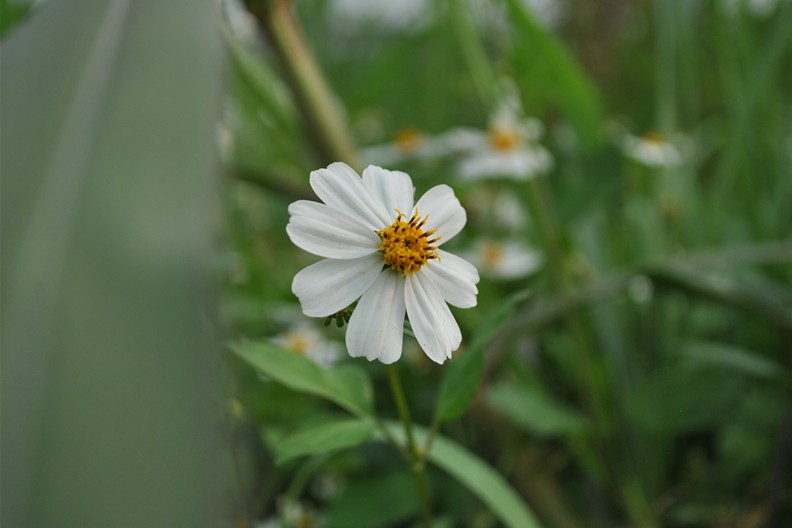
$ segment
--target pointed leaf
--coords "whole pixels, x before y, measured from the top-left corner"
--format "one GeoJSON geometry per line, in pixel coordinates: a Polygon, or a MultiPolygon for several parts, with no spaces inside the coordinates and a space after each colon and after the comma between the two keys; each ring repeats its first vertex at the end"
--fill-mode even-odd
{"type": "Polygon", "coordinates": [[[552,436],[565,435],[579,432],[585,428],[586,424],[584,419],[579,413],[560,403],[555,401],[535,387],[505,383],[501,383],[491,388],[488,395],[489,404],[516,424],[534,434],[541,436],[552,436]]]}
{"type": "Polygon", "coordinates": [[[305,428],[282,440],[276,448],[276,463],[281,464],[296,457],[328,453],[334,451],[354,447],[368,440],[374,430],[374,425],[370,421],[354,420],[343,420],[305,428]]]}
{"type": "Polygon", "coordinates": [[[446,421],[455,419],[463,413],[476,393],[479,383],[483,367],[483,352],[486,345],[506,323],[515,310],[518,304],[527,297],[527,292],[518,292],[510,297],[496,310],[489,316],[476,332],[476,336],[468,350],[463,351],[451,361],[441,382],[436,411],[438,421],[446,421]]]}
{"type": "MultiPolygon", "coordinates": [[[[472,453],[450,439],[438,434],[434,438],[427,459],[445,471],[480,499],[505,526],[512,528],[540,528],[541,524],[530,509],[502,476],[485,462],[472,453]]],[[[429,436],[427,429],[413,425],[413,432],[416,440],[420,445],[425,445],[429,436]]],[[[386,425],[397,439],[404,441],[404,434],[400,423],[389,421],[386,425]]]]}
{"type": "Polygon", "coordinates": [[[322,397],[335,403],[357,416],[371,416],[373,407],[373,393],[370,380],[363,370],[353,366],[344,366],[326,369],[319,366],[306,357],[281,348],[273,344],[263,342],[253,343],[232,344],[232,350],[241,358],[251,365],[276,381],[294,390],[322,397]]]}

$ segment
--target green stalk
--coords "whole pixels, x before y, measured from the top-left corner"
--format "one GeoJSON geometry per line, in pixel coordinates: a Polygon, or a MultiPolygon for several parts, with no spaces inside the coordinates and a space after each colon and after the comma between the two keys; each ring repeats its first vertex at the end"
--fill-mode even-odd
{"type": "Polygon", "coordinates": [[[248,2],[248,7],[255,16],[279,58],[311,139],[324,163],[343,161],[357,168],[359,163],[355,145],[347,128],[338,101],[332,93],[307,44],[298,20],[294,15],[291,0],[272,0],[268,2],[248,2]]]}
{"type": "Polygon", "coordinates": [[[452,22],[458,39],[463,57],[469,69],[474,84],[483,103],[490,109],[496,102],[496,87],[497,79],[491,66],[485,50],[468,11],[467,3],[457,0],[448,0],[448,4],[452,22]]]}
{"type": "Polygon", "coordinates": [[[418,448],[414,438],[410,413],[397,369],[393,364],[387,365],[390,386],[399,415],[404,428],[409,450],[412,456],[412,468],[416,476],[419,498],[421,503],[423,524],[427,528],[432,527],[432,517],[428,486],[425,469],[426,458],[424,453],[418,448]]]}

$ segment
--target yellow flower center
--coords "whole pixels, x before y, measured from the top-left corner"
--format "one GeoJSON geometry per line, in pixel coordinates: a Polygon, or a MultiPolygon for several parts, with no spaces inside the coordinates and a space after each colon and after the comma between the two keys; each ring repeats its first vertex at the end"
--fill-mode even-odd
{"type": "Polygon", "coordinates": [[[307,351],[310,345],[309,340],[304,336],[297,332],[286,334],[284,341],[285,348],[297,354],[304,355],[307,351]]]}
{"type": "Polygon", "coordinates": [[[441,237],[430,238],[438,229],[427,230],[423,229],[428,216],[421,218],[416,211],[408,221],[403,213],[397,211],[398,215],[392,225],[377,232],[381,240],[380,250],[384,256],[385,264],[391,268],[400,271],[403,276],[417,272],[430,260],[438,258],[437,247],[432,245],[438,241],[441,237]]]}
{"type": "Polygon", "coordinates": [[[499,264],[503,256],[503,248],[500,244],[492,242],[486,243],[482,249],[482,259],[485,265],[489,268],[494,268],[499,264]]]}
{"type": "Polygon", "coordinates": [[[515,149],[520,142],[521,136],[518,130],[500,127],[495,127],[490,130],[489,135],[490,143],[494,149],[502,151],[507,151],[515,149]]]}
{"type": "Polygon", "coordinates": [[[399,132],[394,136],[394,142],[397,148],[404,153],[414,152],[419,146],[421,142],[421,134],[418,130],[410,128],[399,130],[399,132]]]}
{"type": "Polygon", "coordinates": [[[645,141],[656,144],[660,144],[663,143],[663,137],[659,132],[655,131],[647,131],[642,137],[645,141]]]}

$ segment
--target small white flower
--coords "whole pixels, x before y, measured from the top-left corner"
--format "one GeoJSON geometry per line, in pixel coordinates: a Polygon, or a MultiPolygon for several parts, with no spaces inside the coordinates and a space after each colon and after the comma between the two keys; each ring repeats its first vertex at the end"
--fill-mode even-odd
{"type": "Polygon", "coordinates": [[[329,366],[336,362],[340,357],[340,348],[339,344],[326,338],[318,329],[311,325],[305,323],[301,323],[293,326],[286,332],[274,338],[272,341],[286,349],[298,354],[306,356],[321,366],[329,366]]]}
{"type": "Polygon", "coordinates": [[[553,165],[553,160],[549,152],[537,143],[543,132],[543,127],[540,121],[532,118],[523,118],[518,96],[514,92],[503,99],[491,118],[488,131],[465,128],[461,128],[448,134],[448,145],[463,154],[458,166],[458,173],[463,180],[473,180],[503,177],[508,177],[518,180],[527,180],[549,171],[553,165]]]}
{"type": "Polygon", "coordinates": [[[767,18],[773,15],[778,5],[778,0],[721,0],[719,3],[722,10],[727,16],[736,16],[741,10],[745,10],[749,15],[759,18],[767,18]]]}
{"type": "Polygon", "coordinates": [[[676,146],[672,143],[666,140],[659,134],[655,132],[649,132],[640,137],[632,135],[625,135],[621,142],[621,147],[624,154],[629,157],[648,167],[654,168],[673,167],[679,165],[682,160],[680,153],[676,146]]]}
{"type": "Polygon", "coordinates": [[[301,200],[289,206],[290,220],[285,230],[298,247],[326,259],[301,270],[293,279],[292,290],[299,299],[304,313],[313,317],[325,317],[338,312],[360,298],[348,325],[346,343],[350,355],[390,364],[401,356],[405,310],[420,346],[433,361],[442,364],[461,343],[461,332],[447,304],[463,308],[475,306],[479,277],[476,268],[467,261],[438,248],[458,233],[466,223],[466,214],[450,187],[443,185],[434,186],[415,204],[413,183],[407,173],[386,170],[372,165],[365,169],[361,178],[353,169],[342,163],[333,163],[328,168],[311,172],[310,185],[324,203],[301,200]]]}
{"type": "Polygon", "coordinates": [[[364,163],[375,163],[381,165],[393,165],[412,160],[428,160],[441,158],[450,152],[446,139],[442,136],[432,136],[412,128],[405,128],[396,133],[392,141],[382,144],[369,146],[361,150],[361,158],[364,163]]]}
{"type": "Polygon", "coordinates": [[[524,231],[529,222],[528,216],[523,204],[514,194],[503,190],[499,187],[488,187],[484,186],[473,193],[468,193],[466,205],[478,219],[493,227],[510,231],[524,231]]]}
{"type": "Polygon", "coordinates": [[[475,244],[472,252],[464,255],[485,275],[499,279],[514,279],[527,276],[538,270],[543,262],[542,254],[520,242],[512,241],[501,242],[496,240],[482,239],[475,244]]]}
{"type": "Polygon", "coordinates": [[[428,24],[433,16],[433,4],[427,0],[400,0],[396,3],[392,0],[333,0],[329,5],[330,24],[340,32],[349,33],[350,29],[375,27],[379,30],[397,32],[412,32],[428,24]]]}

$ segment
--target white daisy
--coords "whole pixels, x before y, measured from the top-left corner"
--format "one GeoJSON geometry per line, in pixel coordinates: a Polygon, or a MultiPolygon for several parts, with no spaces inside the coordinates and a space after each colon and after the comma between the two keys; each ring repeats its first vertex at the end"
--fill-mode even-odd
{"type": "Polygon", "coordinates": [[[512,241],[503,242],[490,239],[482,239],[475,244],[472,252],[465,255],[483,274],[498,279],[514,279],[530,275],[539,269],[543,262],[542,254],[520,242],[512,241]]]}
{"type": "Polygon", "coordinates": [[[625,155],[648,167],[655,168],[671,167],[679,165],[682,159],[679,151],[674,144],[665,140],[658,132],[647,132],[643,136],[625,135],[621,142],[621,148],[625,155]]]}
{"type": "Polygon", "coordinates": [[[446,139],[442,136],[431,136],[413,128],[406,128],[397,132],[391,142],[370,146],[362,149],[360,155],[364,163],[376,163],[382,165],[398,164],[410,160],[428,160],[441,158],[450,152],[446,139]]]}
{"type": "Polygon", "coordinates": [[[346,343],[351,356],[377,359],[386,364],[395,362],[401,356],[405,310],[420,346],[433,361],[442,364],[461,343],[461,332],[447,304],[463,308],[475,306],[479,277],[476,268],[467,261],[438,248],[458,233],[466,223],[466,214],[449,185],[439,185],[432,188],[415,204],[412,180],[406,173],[386,170],[372,165],[365,169],[361,178],[353,169],[342,163],[333,163],[328,168],[311,172],[310,185],[324,203],[301,200],[293,203],[288,207],[291,217],[286,229],[291,240],[299,247],[326,259],[301,270],[293,279],[292,290],[299,299],[304,313],[313,317],[325,317],[338,312],[360,298],[348,325],[346,343]]]}
{"type": "Polygon", "coordinates": [[[303,322],[293,326],[286,332],[274,338],[273,342],[297,354],[304,355],[321,366],[330,366],[340,359],[340,348],[339,344],[326,338],[318,329],[313,326],[303,322]]]}
{"type": "Polygon", "coordinates": [[[526,180],[549,171],[553,165],[553,160],[549,152],[537,142],[544,131],[541,122],[535,119],[523,117],[520,103],[516,94],[509,94],[502,101],[490,119],[489,130],[481,130],[462,128],[448,134],[448,145],[463,154],[458,166],[458,171],[461,178],[467,180],[475,180],[502,177],[508,177],[518,180],[526,180]]]}

